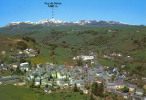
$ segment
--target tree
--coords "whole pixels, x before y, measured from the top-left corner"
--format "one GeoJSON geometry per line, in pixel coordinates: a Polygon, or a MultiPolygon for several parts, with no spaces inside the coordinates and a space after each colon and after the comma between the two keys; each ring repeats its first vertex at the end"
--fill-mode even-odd
{"type": "Polygon", "coordinates": [[[21,73],[21,71],[19,67],[19,65],[16,69],[16,73],[19,74],[17,73],[21,73]]]}
{"type": "Polygon", "coordinates": [[[63,44],[66,44],[66,41],[62,41],[63,44]]]}
{"type": "Polygon", "coordinates": [[[57,71],[56,74],[56,78],[58,78],[57,75],[57,71]]]}
{"type": "Polygon", "coordinates": [[[80,89],[80,94],[83,95],[83,91],[81,90],[80,89]]]}
{"type": "Polygon", "coordinates": [[[35,85],[35,79],[36,78],[32,79],[30,83],[30,87],[33,88],[35,85]]]}
{"type": "Polygon", "coordinates": [[[53,79],[52,73],[50,76],[50,79],[53,79]]]}
{"type": "Polygon", "coordinates": [[[76,61],[78,67],[79,66],[83,66],[83,62],[80,56],[76,61]]]}
{"type": "Polygon", "coordinates": [[[90,86],[85,85],[85,87],[88,91],[90,88],[90,86]]]}
{"type": "Polygon", "coordinates": [[[125,87],[121,89],[124,93],[125,93],[129,92],[129,88],[125,87]]]}
{"type": "Polygon", "coordinates": [[[24,71],[25,75],[27,71],[26,72],[26,68],[24,71]]]}
{"type": "Polygon", "coordinates": [[[28,48],[26,47],[28,47],[26,43],[22,41],[19,42],[15,45],[17,45],[17,49],[24,50],[28,48]]]}
{"type": "Polygon", "coordinates": [[[91,100],[95,100],[93,97],[92,93],[90,99],[91,100]]]}
{"type": "Polygon", "coordinates": [[[11,73],[15,70],[12,68],[10,68],[11,73]]]}
{"type": "Polygon", "coordinates": [[[113,74],[111,78],[112,80],[113,81],[114,81],[116,76],[114,75],[113,74]]]}
{"type": "Polygon", "coordinates": [[[57,86],[57,89],[60,89],[60,86],[57,86]]]}
{"type": "Polygon", "coordinates": [[[48,88],[48,84],[46,84],[45,87],[48,88]]]}
{"type": "Polygon", "coordinates": [[[20,59],[20,63],[28,62],[26,60],[26,59],[20,59]]]}
{"type": "Polygon", "coordinates": [[[99,96],[102,97],[104,96],[104,92],[103,94],[104,90],[104,87],[103,82],[102,82],[99,87],[98,92],[99,90],[99,96]]]}
{"type": "Polygon", "coordinates": [[[41,76],[40,78],[40,87],[42,83],[42,81],[41,76]]]}
{"type": "Polygon", "coordinates": [[[73,90],[74,92],[78,92],[78,89],[76,83],[75,84],[73,90]]]}
{"type": "Polygon", "coordinates": [[[98,84],[99,83],[96,82],[92,83],[92,93],[97,96],[99,96],[98,88],[98,84]]]}

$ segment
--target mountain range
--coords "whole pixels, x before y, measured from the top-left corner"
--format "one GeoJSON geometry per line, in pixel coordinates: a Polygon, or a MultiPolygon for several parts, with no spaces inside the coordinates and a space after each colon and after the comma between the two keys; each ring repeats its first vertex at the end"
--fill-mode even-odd
{"type": "Polygon", "coordinates": [[[110,22],[103,21],[89,20],[90,21],[82,20],[73,22],[63,21],[58,20],[54,19],[49,19],[51,20],[45,19],[47,20],[44,20],[36,22],[32,22],[28,21],[24,22],[15,22],[9,23],[6,27],[14,26],[27,24],[32,25],[43,25],[47,26],[54,25],[76,25],[74,24],[78,25],[82,25],[95,26],[126,26],[130,24],[127,24],[113,21],[108,21],[110,22]]]}
{"type": "Polygon", "coordinates": [[[25,21],[27,22],[12,22],[7,25],[4,27],[0,28],[0,34],[14,34],[35,32],[36,34],[36,31],[40,33],[47,31],[49,29],[54,29],[62,31],[67,31],[78,30],[94,28],[99,27],[113,27],[134,26],[134,25],[127,24],[114,21],[108,21],[110,22],[104,21],[88,20],[90,21],[83,20],[71,22],[67,21],[62,21],[54,19],[46,19],[44,20],[43,20],[35,22],[25,21]]]}

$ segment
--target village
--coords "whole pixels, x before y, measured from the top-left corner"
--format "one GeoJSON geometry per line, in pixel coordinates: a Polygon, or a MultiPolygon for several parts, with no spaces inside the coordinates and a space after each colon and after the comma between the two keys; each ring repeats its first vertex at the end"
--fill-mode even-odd
{"type": "MultiPolygon", "coordinates": [[[[31,67],[29,62],[22,62],[24,63],[16,62],[8,65],[6,64],[1,64],[0,67],[0,71],[8,70],[12,70],[13,68],[13,71],[19,70],[24,74],[22,75],[21,75],[0,76],[0,85],[12,84],[20,86],[26,86],[43,88],[45,93],[49,93],[54,92],[53,89],[68,89],[73,88],[75,84],[76,84],[79,89],[83,91],[83,93],[87,94],[91,94],[91,89],[92,83],[97,82],[98,84],[102,84],[103,82],[104,88],[104,92],[106,91],[111,92],[124,97],[126,99],[133,98],[133,100],[137,100],[137,98],[141,100],[144,100],[144,95],[143,97],[144,91],[137,86],[133,84],[129,84],[123,80],[128,79],[128,75],[127,73],[123,74],[120,74],[117,68],[115,68],[108,66],[103,66],[99,64],[96,60],[97,59],[97,55],[93,52],[88,55],[81,55],[73,58],[73,60],[82,59],[83,63],[83,66],[73,66],[59,65],[52,63],[48,62],[47,61],[45,65],[41,64],[39,64],[33,65],[36,67],[31,67]],[[91,65],[93,64],[94,66],[90,66],[86,63],[83,61],[87,61],[89,60],[91,61],[91,65]],[[124,91],[122,90],[128,87],[128,91],[124,91]]],[[[12,53],[10,57],[16,58],[19,59],[26,59],[29,57],[35,57],[36,55],[36,51],[30,48],[23,51],[19,51],[18,53],[12,53]]],[[[114,53],[110,55],[119,56],[123,56],[120,54],[116,54],[114,53]]],[[[121,67],[125,67],[123,64],[121,67]]],[[[128,58],[131,56],[127,56],[128,58]]]]}

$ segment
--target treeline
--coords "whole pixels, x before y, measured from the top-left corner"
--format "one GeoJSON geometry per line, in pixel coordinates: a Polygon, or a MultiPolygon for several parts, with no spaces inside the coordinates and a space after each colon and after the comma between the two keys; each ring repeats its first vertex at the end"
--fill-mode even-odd
{"type": "Polygon", "coordinates": [[[30,41],[34,43],[36,43],[36,40],[34,38],[30,37],[26,36],[28,37],[22,37],[22,39],[28,42],[30,42],[30,41]]]}
{"type": "Polygon", "coordinates": [[[78,35],[88,34],[87,33],[94,35],[98,35],[99,32],[94,30],[86,30],[82,31],[80,31],[79,30],[78,35]]]}

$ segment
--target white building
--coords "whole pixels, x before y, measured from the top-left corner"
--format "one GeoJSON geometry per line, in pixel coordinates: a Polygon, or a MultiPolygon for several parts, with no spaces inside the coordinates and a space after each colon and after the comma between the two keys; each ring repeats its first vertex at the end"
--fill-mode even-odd
{"type": "Polygon", "coordinates": [[[94,58],[94,56],[90,56],[82,55],[80,56],[78,56],[73,58],[74,60],[77,59],[81,58],[81,59],[85,61],[88,60],[93,60],[94,58]]]}
{"type": "Polygon", "coordinates": [[[21,63],[20,66],[30,65],[29,64],[28,62],[27,62],[23,63],[21,63]]]}

